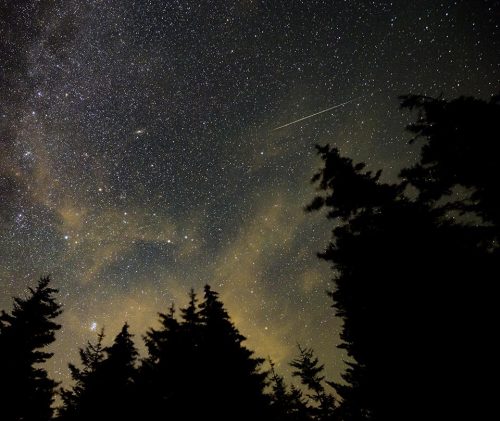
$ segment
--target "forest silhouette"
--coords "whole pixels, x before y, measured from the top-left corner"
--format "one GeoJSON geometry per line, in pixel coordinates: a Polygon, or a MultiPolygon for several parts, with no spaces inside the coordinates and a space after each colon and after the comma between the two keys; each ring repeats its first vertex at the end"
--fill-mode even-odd
{"type": "Polygon", "coordinates": [[[43,365],[53,356],[44,349],[55,341],[62,309],[48,277],[44,277],[22,297],[15,298],[10,313],[3,311],[0,316],[0,421],[167,420],[262,420],[279,421],[334,420],[342,421],[483,418],[494,402],[485,379],[493,362],[493,337],[496,305],[495,282],[499,279],[500,175],[498,168],[500,95],[488,101],[463,97],[452,100],[419,96],[405,96],[401,98],[401,108],[416,111],[416,121],[407,128],[414,136],[411,143],[420,146],[420,156],[413,166],[403,169],[397,182],[381,182],[381,170],[375,173],[341,155],[336,147],[316,146],[324,165],[312,178],[318,196],[305,208],[308,212],[324,210],[332,226],[332,240],[318,256],[331,264],[333,275],[330,295],[335,313],[342,320],[341,345],[348,357],[341,382],[330,381],[324,378],[324,368],[311,348],[298,347],[297,357],[290,362],[297,385],[288,384],[270,360],[269,366],[244,345],[245,337],[237,330],[217,293],[207,284],[200,297],[191,289],[187,306],[177,311],[174,306],[159,315],[159,328],[148,330],[143,337],[148,355],[140,356],[126,322],[110,346],[104,346],[104,331],[79,351],[80,361],[69,365],[73,383],[63,390],[48,374],[43,365]],[[54,409],[55,395],[61,396],[61,407],[54,409]]]}

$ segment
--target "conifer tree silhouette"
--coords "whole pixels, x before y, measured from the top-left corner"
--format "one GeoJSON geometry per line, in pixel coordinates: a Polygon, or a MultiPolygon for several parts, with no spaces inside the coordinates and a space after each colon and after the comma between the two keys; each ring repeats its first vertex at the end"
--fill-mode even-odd
{"type": "Polygon", "coordinates": [[[191,288],[189,294],[189,301],[186,307],[181,309],[181,317],[183,321],[183,324],[185,331],[190,331],[188,332],[193,335],[190,336],[196,336],[197,330],[199,329],[201,321],[198,309],[198,299],[196,294],[193,288],[191,288]]]}
{"type": "Polygon", "coordinates": [[[270,374],[271,398],[271,405],[275,419],[280,420],[286,420],[289,411],[290,405],[288,399],[288,395],[284,377],[278,374],[275,369],[275,365],[271,359],[269,362],[271,367],[270,374]]]}
{"type": "Polygon", "coordinates": [[[75,384],[73,388],[62,392],[64,406],[60,411],[60,418],[65,421],[94,419],[105,420],[117,419],[124,420],[135,419],[136,404],[134,394],[133,383],[136,373],[135,363],[138,355],[137,350],[132,340],[132,335],[128,332],[129,326],[126,322],[112,344],[108,347],[103,347],[104,329],[99,333],[95,344],[89,343],[85,348],[80,350],[81,368],[70,364],[70,371],[75,384]]]}
{"type": "Polygon", "coordinates": [[[413,166],[402,171],[401,176],[418,189],[420,199],[437,205],[444,196],[449,198],[445,203],[447,209],[457,209],[463,212],[474,212],[496,227],[500,227],[500,199],[498,193],[500,182],[500,175],[497,158],[500,151],[498,124],[500,117],[500,95],[494,96],[488,102],[470,97],[462,97],[449,101],[443,99],[414,95],[401,96],[401,107],[418,111],[418,120],[406,128],[416,136],[410,143],[423,142],[419,162],[413,166]],[[456,198],[450,195],[456,185],[464,188],[468,194],[461,194],[456,198]]]}
{"type": "Polygon", "coordinates": [[[97,339],[95,343],[88,342],[85,348],[80,348],[79,353],[81,366],[80,368],[70,362],[69,367],[74,384],[71,389],[62,389],[61,396],[64,403],[63,407],[59,409],[59,418],[63,421],[81,421],[89,419],[97,418],[99,413],[95,410],[103,403],[104,397],[101,383],[103,379],[101,365],[105,357],[103,342],[104,338],[104,328],[97,334],[97,339]]]}
{"type": "Polygon", "coordinates": [[[256,419],[256,417],[268,417],[268,399],[264,392],[266,373],[259,370],[263,360],[253,357],[253,353],[241,344],[245,339],[234,326],[216,292],[205,286],[203,302],[199,306],[195,292],[191,289],[188,305],[180,311],[181,317],[177,320],[173,306],[168,314],[160,314],[160,329],[150,329],[145,336],[145,342],[148,349],[148,356],[143,360],[138,381],[138,388],[145,417],[152,420],[156,417],[169,416],[173,419],[195,420],[199,419],[238,420],[256,419]]]}
{"type": "Polygon", "coordinates": [[[24,298],[14,298],[14,305],[11,314],[1,311],[0,318],[0,398],[2,403],[0,407],[0,419],[7,421],[48,421],[52,415],[52,409],[53,395],[56,382],[48,377],[47,372],[41,365],[54,355],[42,349],[54,342],[56,332],[61,326],[53,321],[61,314],[61,305],[55,301],[55,295],[58,291],[50,287],[50,277],[41,277],[35,288],[29,288],[29,295],[24,298]]]}
{"type": "Polygon", "coordinates": [[[306,421],[312,419],[309,413],[309,409],[304,400],[302,392],[297,388],[292,385],[289,391],[283,376],[277,373],[274,363],[270,360],[269,362],[271,367],[270,374],[271,398],[271,405],[272,419],[276,421],[306,421]]]}
{"type": "MultiPolygon", "coordinates": [[[[492,320],[492,279],[498,275],[498,247],[490,233],[497,229],[494,191],[500,189],[498,174],[483,175],[493,167],[482,169],[483,173],[471,174],[466,157],[470,155],[472,168],[481,166],[482,142],[490,142],[495,123],[490,119],[499,112],[497,102],[488,104],[462,99],[453,102],[407,97],[402,106],[422,108],[419,120],[409,129],[427,139],[420,162],[412,168],[401,172],[402,181],[394,184],[382,183],[380,170],[374,175],[361,164],[355,164],[330,146],[317,147],[325,166],[312,178],[320,193],[307,207],[309,211],[327,208],[327,217],[335,221],[332,241],[320,257],[330,262],[335,272],[335,287],[331,294],[337,314],[344,322],[341,333],[342,345],[351,359],[343,376],[345,383],[334,385],[342,400],[340,413],[343,420],[374,420],[423,419],[430,415],[449,418],[459,407],[443,395],[443,391],[465,403],[476,394],[458,386],[465,380],[479,382],[472,367],[464,367],[458,372],[449,355],[480,359],[486,345],[488,319],[492,320]],[[472,129],[474,119],[465,123],[458,121],[478,114],[476,107],[483,113],[476,133],[484,138],[476,142],[472,129]],[[449,214],[451,210],[476,212],[483,219],[483,223],[449,214]],[[473,189],[471,195],[444,197],[456,186],[473,189]],[[478,341],[464,342],[463,331],[478,330],[478,341]],[[406,188],[410,184],[417,189],[416,196],[406,188]]],[[[482,164],[490,163],[490,157],[485,157],[482,164]]]]}
{"type": "Polygon", "coordinates": [[[138,352],[133,341],[133,336],[129,332],[129,324],[125,323],[111,346],[105,348],[104,350],[106,357],[101,364],[102,376],[102,386],[105,391],[105,401],[101,411],[103,418],[108,420],[117,419],[124,421],[137,419],[135,403],[135,392],[136,364],[138,352]]]}
{"type": "Polygon", "coordinates": [[[289,364],[296,369],[292,372],[292,376],[300,378],[301,383],[311,392],[307,395],[315,405],[309,408],[311,419],[320,420],[331,420],[336,419],[336,405],[334,397],[326,391],[324,386],[325,380],[323,373],[324,369],[324,365],[319,363],[318,358],[314,355],[314,351],[310,348],[304,348],[298,345],[299,355],[289,364]]]}
{"type": "Polygon", "coordinates": [[[173,417],[178,416],[179,408],[177,399],[178,395],[177,383],[183,374],[184,367],[188,362],[185,357],[181,335],[181,326],[175,315],[175,309],[173,304],[166,314],[160,312],[160,329],[149,329],[144,338],[148,352],[148,356],[142,360],[137,381],[138,400],[145,419],[155,419],[169,413],[173,417]]]}
{"type": "Polygon", "coordinates": [[[193,288],[189,293],[189,302],[185,308],[181,308],[180,313],[181,328],[179,332],[179,351],[182,355],[183,364],[176,380],[175,401],[175,406],[179,415],[193,420],[198,419],[207,413],[205,394],[207,393],[203,378],[205,358],[204,351],[202,347],[202,322],[200,312],[198,308],[198,298],[193,288]]]}
{"type": "Polygon", "coordinates": [[[177,320],[173,304],[168,314],[160,314],[161,329],[150,329],[144,338],[148,351],[148,357],[143,360],[140,370],[139,381],[139,388],[146,413],[150,417],[157,417],[167,413],[174,418],[194,419],[201,408],[199,401],[202,392],[199,381],[202,354],[200,347],[200,330],[201,322],[197,306],[197,298],[195,293],[192,289],[189,294],[189,302],[186,308],[181,309],[181,321],[177,320]]]}
{"type": "Polygon", "coordinates": [[[257,419],[268,416],[268,400],[264,393],[266,383],[267,373],[261,370],[261,366],[264,360],[253,356],[253,352],[242,344],[246,339],[233,324],[218,295],[209,285],[205,285],[203,302],[199,305],[203,326],[203,340],[204,368],[205,380],[208,392],[207,397],[215,409],[214,415],[217,419],[226,420],[236,419],[245,420],[257,419]]]}
{"type": "Polygon", "coordinates": [[[417,189],[419,201],[427,204],[436,212],[442,212],[441,220],[455,221],[446,233],[452,242],[462,246],[454,260],[459,273],[448,273],[453,282],[445,307],[448,312],[447,320],[454,318],[455,327],[445,326],[447,342],[441,349],[445,362],[438,369],[446,374],[448,390],[461,404],[458,408],[448,401],[448,408],[456,408],[458,416],[479,419],[489,418],[489,413],[496,410],[496,401],[487,385],[490,380],[473,364],[464,364],[458,372],[448,363],[450,354],[459,360],[478,361],[487,364],[497,359],[495,341],[491,333],[497,328],[494,320],[498,319],[496,296],[496,280],[500,275],[500,173],[498,169],[498,157],[500,153],[500,95],[492,96],[489,101],[468,97],[447,100],[414,95],[401,96],[402,109],[417,110],[418,116],[417,121],[407,127],[415,136],[410,143],[422,145],[419,160],[414,166],[401,171],[402,179],[417,189]],[[464,331],[474,332],[473,339],[464,340],[464,331]],[[473,388],[458,387],[459,383],[474,384],[473,388]]]}

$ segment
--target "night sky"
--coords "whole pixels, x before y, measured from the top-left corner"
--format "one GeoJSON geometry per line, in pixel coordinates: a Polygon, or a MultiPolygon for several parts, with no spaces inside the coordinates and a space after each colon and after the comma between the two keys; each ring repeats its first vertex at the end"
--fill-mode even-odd
{"type": "Polygon", "coordinates": [[[51,274],[65,308],[49,369],[58,381],[69,379],[68,361],[78,361],[77,351],[104,326],[110,341],[126,319],[140,347],[145,329],[156,324],[158,311],[166,311],[172,301],[185,306],[190,286],[198,290],[207,282],[219,292],[239,330],[249,338],[247,344],[261,356],[274,358],[285,375],[289,370],[285,364],[296,354],[296,343],[314,347],[334,380],[342,370],[342,356],[336,348],[340,324],[324,291],[331,288],[332,270],[315,256],[329,241],[332,224],[321,214],[307,215],[302,209],[316,194],[309,180],[320,164],[313,145],[330,143],[356,160],[366,161],[372,169],[383,168],[386,181],[394,178],[400,168],[416,159],[418,146],[408,146],[404,126],[416,117],[398,110],[398,94],[413,93],[450,98],[467,94],[486,99],[500,90],[500,6],[498,1],[475,0],[463,1],[265,1],[0,0],[0,309],[11,310],[12,296],[21,294],[42,275],[51,274]],[[277,130],[279,126],[342,103],[340,107],[277,130]]]}

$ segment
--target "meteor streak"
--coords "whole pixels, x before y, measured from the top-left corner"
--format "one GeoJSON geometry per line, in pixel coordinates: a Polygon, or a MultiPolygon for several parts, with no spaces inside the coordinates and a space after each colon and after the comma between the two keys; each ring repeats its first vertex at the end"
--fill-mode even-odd
{"type": "Polygon", "coordinates": [[[292,125],[299,122],[310,118],[315,116],[329,111],[346,105],[354,101],[363,97],[364,96],[358,96],[340,104],[337,104],[333,106],[323,110],[307,116],[301,118],[297,120],[293,121],[281,126],[272,129],[272,131],[278,130],[285,127],[292,125]]]}

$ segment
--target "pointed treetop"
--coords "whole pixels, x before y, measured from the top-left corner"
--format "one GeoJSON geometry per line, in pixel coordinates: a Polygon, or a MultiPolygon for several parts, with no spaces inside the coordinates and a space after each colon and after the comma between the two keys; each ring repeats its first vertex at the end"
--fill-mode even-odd
{"type": "Polygon", "coordinates": [[[181,314],[182,318],[187,325],[197,325],[200,321],[199,314],[197,310],[197,304],[198,300],[195,292],[193,288],[191,288],[189,294],[189,302],[187,306],[181,310],[181,314]]]}
{"type": "Polygon", "coordinates": [[[115,338],[113,344],[109,347],[105,348],[105,352],[108,354],[108,358],[112,358],[117,357],[122,359],[126,358],[130,360],[130,364],[134,364],[133,363],[138,355],[138,352],[133,341],[133,335],[129,331],[129,326],[126,321],[121,330],[115,338]]]}
{"type": "Polygon", "coordinates": [[[319,359],[315,356],[312,348],[302,348],[298,343],[299,354],[300,355],[289,364],[297,370],[292,371],[292,376],[300,378],[302,384],[317,393],[323,391],[322,383],[325,377],[321,375],[324,368],[324,364],[319,364],[319,359]]]}

